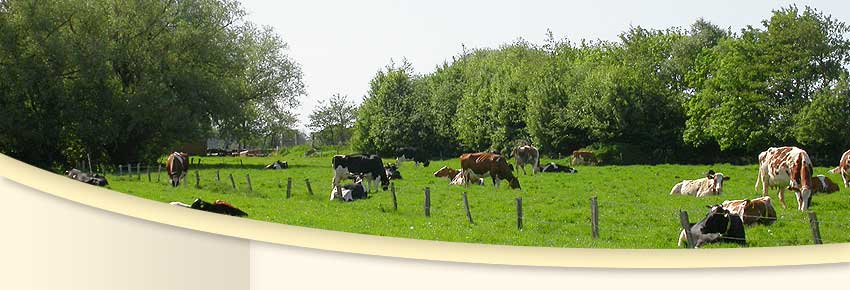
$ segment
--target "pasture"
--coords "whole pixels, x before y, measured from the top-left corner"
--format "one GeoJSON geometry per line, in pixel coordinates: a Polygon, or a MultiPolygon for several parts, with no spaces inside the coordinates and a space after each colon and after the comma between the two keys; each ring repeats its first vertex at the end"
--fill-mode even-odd
{"type": "MultiPolygon", "coordinates": [[[[154,164],[151,183],[143,169],[142,177],[111,174],[107,176],[110,189],[157,201],[191,203],[196,197],[209,201],[224,200],[247,212],[250,219],[330,230],[386,236],[458,242],[530,246],[593,248],[675,248],[680,229],[678,209],[688,211],[692,223],[705,217],[707,205],[718,204],[727,199],[755,198],[761,194],[754,189],[757,165],[735,166],[726,164],[700,165],[577,166],[577,174],[548,173],[531,176],[517,172],[522,190],[511,190],[504,181],[499,189],[494,188],[488,177],[486,186],[450,186],[447,180],[433,177],[432,173],[444,165],[459,169],[459,159],[433,161],[429,167],[414,167],[412,162],[406,162],[400,169],[404,179],[393,181],[397,196],[398,210],[394,210],[390,191],[373,192],[368,199],[345,203],[337,200],[329,201],[332,175],[331,162],[332,152],[320,157],[304,157],[301,151],[282,156],[258,157],[202,157],[202,165],[192,165],[186,179],[190,185],[172,189],[163,168],[159,182],[154,164]],[[671,187],[681,180],[700,178],[710,168],[732,178],[724,184],[724,195],[701,198],[668,195],[671,187]],[[598,239],[591,238],[589,198],[598,197],[600,235],[598,239]],[[516,197],[523,197],[523,230],[517,230],[516,197]],[[276,160],[289,161],[290,169],[265,171],[264,166],[276,160]],[[423,207],[424,187],[430,187],[431,217],[425,217],[423,207]],[[467,191],[474,224],[468,223],[461,194],[467,191]],[[286,198],[287,177],[292,179],[292,197],[286,198]],[[304,179],[310,180],[314,195],[308,195],[304,179]],[[245,174],[250,174],[253,191],[248,192],[245,174]],[[195,170],[201,178],[200,188],[195,187],[195,170]],[[232,173],[237,189],[232,189],[229,177],[232,173]],[[221,180],[214,179],[218,170],[221,180]]],[[[786,192],[787,209],[783,209],[773,189],[771,193],[779,220],[774,225],[747,227],[746,232],[749,247],[779,246],[812,244],[812,235],[807,214],[796,210],[796,202],[793,192],[786,192]]],[[[843,188],[838,193],[815,195],[810,209],[817,213],[823,243],[850,242],[850,217],[850,191],[843,188]]],[[[814,174],[824,174],[840,184],[841,176],[827,174],[828,166],[815,166],[814,174]]],[[[738,247],[730,244],[714,244],[707,247],[738,247]]],[[[555,160],[562,164],[568,164],[568,160],[555,160]]],[[[541,165],[553,160],[543,159],[541,165]]],[[[385,163],[396,161],[385,158],[385,163]]]]}

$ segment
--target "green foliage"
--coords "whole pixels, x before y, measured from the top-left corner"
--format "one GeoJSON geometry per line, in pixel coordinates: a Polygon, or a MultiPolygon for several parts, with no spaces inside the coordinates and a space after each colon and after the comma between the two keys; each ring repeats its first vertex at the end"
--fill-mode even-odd
{"type": "Polygon", "coordinates": [[[351,138],[352,128],[355,119],[356,107],[347,97],[337,94],[335,94],[327,100],[327,103],[320,101],[319,105],[309,116],[310,122],[307,126],[315,132],[313,138],[314,140],[322,140],[324,144],[329,144],[333,145],[338,144],[345,143],[351,138]]]}
{"type": "Polygon", "coordinates": [[[3,2],[0,14],[0,152],[44,167],[77,161],[85,151],[98,161],[124,162],[157,156],[181,143],[202,140],[213,128],[227,137],[237,138],[279,132],[295,121],[289,110],[303,93],[300,68],[284,55],[285,43],[268,28],[258,29],[244,19],[244,13],[236,1],[95,1],[61,0],[40,2],[16,1],[3,2]]]}

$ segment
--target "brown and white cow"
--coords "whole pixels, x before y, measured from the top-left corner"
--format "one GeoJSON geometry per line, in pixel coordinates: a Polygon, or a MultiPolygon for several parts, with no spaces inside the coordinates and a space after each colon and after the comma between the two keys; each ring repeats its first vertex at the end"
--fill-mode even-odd
{"type": "Polygon", "coordinates": [[[473,178],[479,177],[491,176],[493,181],[494,186],[498,187],[501,179],[509,180],[509,184],[512,189],[519,189],[520,185],[518,180],[512,173],[513,169],[508,163],[505,157],[498,154],[487,152],[480,152],[478,153],[468,153],[460,156],[461,166],[461,172],[463,176],[465,184],[468,185],[473,178]]]}
{"type": "Polygon", "coordinates": [[[595,165],[598,161],[595,155],[592,151],[587,151],[577,150],[573,151],[571,165],[595,165]]]}
{"type": "Polygon", "coordinates": [[[769,195],[755,199],[733,200],[726,200],[720,205],[731,213],[739,215],[744,225],[752,225],[756,224],[769,225],[775,222],[777,217],[775,209],[772,204],[769,195]]]}
{"type": "Polygon", "coordinates": [[[511,155],[515,158],[516,162],[516,167],[521,168],[525,176],[527,174],[524,168],[525,164],[530,164],[532,167],[532,174],[535,174],[539,169],[539,153],[538,149],[533,146],[529,145],[524,145],[516,147],[512,150],[511,155]]]}
{"type": "Polygon", "coordinates": [[[166,163],[166,168],[169,176],[171,180],[171,185],[175,187],[179,186],[180,181],[186,177],[189,167],[189,158],[188,154],[180,152],[174,152],[168,156],[166,163]]]}
{"type": "MultiPolygon", "coordinates": [[[[433,175],[439,178],[445,178],[449,180],[451,185],[459,185],[464,184],[464,180],[465,180],[461,171],[447,166],[444,166],[437,171],[433,175]]],[[[476,176],[472,176],[473,180],[477,182],[474,182],[479,185],[484,185],[483,178],[481,178],[476,176]]]]}
{"type": "Polygon", "coordinates": [[[709,170],[705,177],[697,180],[684,180],[674,185],[669,195],[692,195],[698,197],[702,197],[712,195],[720,195],[722,192],[723,182],[731,178],[720,173],[716,173],[712,170],[709,170]]]}
{"type": "Polygon", "coordinates": [[[794,191],[798,202],[798,210],[804,211],[808,209],[810,197],[812,192],[811,180],[812,174],[812,163],[807,153],[802,149],[795,147],[771,147],[766,151],[759,153],[759,173],[755,187],[757,189],[760,182],[762,185],[762,196],[768,196],[768,187],[779,187],[778,197],[784,208],[787,208],[784,197],[785,184],[789,184],[788,189],[794,191]]]}
{"type": "Polygon", "coordinates": [[[850,187],[850,150],[847,150],[842,156],[839,162],[839,166],[829,171],[829,172],[833,174],[840,173],[842,177],[844,184],[845,188],[850,187]]]}
{"type": "Polygon", "coordinates": [[[840,190],[839,186],[826,176],[822,175],[817,175],[811,178],[811,184],[812,194],[819,193],[832,193],[836,192],[840,190]]]}

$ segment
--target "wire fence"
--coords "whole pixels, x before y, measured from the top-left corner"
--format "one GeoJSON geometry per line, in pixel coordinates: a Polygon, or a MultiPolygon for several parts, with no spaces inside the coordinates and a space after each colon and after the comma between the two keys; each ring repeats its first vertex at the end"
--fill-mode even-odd
{"type": "MultiPolygon", "coordinates": [[[[537,211],[523,211],[523,207],[530,207],[529,200],[523,201],[520,196],[513,202],[516,209],[514,213],[497,218],[490,215],[478,215],[469,209],[469,204],[474,203],[464,191],[464,199],[457,206],[447,207],[431,203],[428,194],[424,194],[421,210],[424,216],[441,215],[461,215],[465,223],[505,225],[514,224],[519,232],[530,231],[545,231],[541,238],[544,245],[556,244],[559,235],[575,235],[577,226],[594,239],[599,239],[600,232],[599,225],[604,222],[616,222],[616,228],[621,231],[640,232],[647,230],[646,223],[679,225],[681,208],[654,204],[637,198],[628,203],[624,202],[604,200],[593,197],[585,204],[587,211],[580,219],[565,216],[559,217],[555,216],[539,217],[537,211]],[[632,220],[610,220],[611,209],[636,206],[637,204],[652,213],[632,220]],[[604,219],[598,219],[601,212],[604,219]]],[[[812,230],[812,238],[757,240],[759,239],[722,236],[726,240],[740,240],[762,244],[808,244],[833,243],[837,241],[821,239],[820,233],[822,224],[832,233],[847,234],[850,227],[850,220],[828,219],[812,219],[814,215],[810,214],[810,218],[782,215],[769,218],[776,222],[809,224],[812,230]]],[[[157,182],[165,184],[171,181],[165,172],[166,178],[161,177],[166,166],[159,161],[146,163],[139,162],[107,166],[97,165],[95,171],[86,164],[80,169],[85,172],[108,172],[123,180],[157,182]]],[[[216,169],[213,184],[228,186],[237,191],[247,191],[246,195],[253,192],[249,173],[244,176],[235,176],[229,172],[223,173],[216,169]]],[[[309,178],[301,181],[287,178],[285,186],[278,180],[278,188],[286,188],[286,199],[290,198],[294,189],[314,195],[309,178]]],[[[196,188],[211,179],[212,174],[207,174],[202,178],[196,170],[194,175],[186,174],[183,185],[188,186],[193,183],[196,188]]],[[[399,206],[394,195],[402,189],[392,184],[393,196],[393,209],[397,212],[399,206]]],[[[224,164],[225,165],[238,165],[244,168],[244,164],[240,158],[224,164]]],[[[765,216],[743,214],[741,218],[765,219],[765,216]]],[[[190,159],[190,164],[199,165],[204,164],[201,158],[190,159]]],[[[428,188],[415,191],[434,193],[428,188]]],[[[319,196],[326,196],[327,192],[315,192],[319,196]]],[[[615,236],[617,232],[608,232],[606,236],[615,236]]],[[[676,238],[684,228],[680,228],[675,234],[676,238]]],[[[224,163],[214,163],[211,167],[222,165],[224,163]]],[[[386,212],[383,204],[380,209],[386,212]]],[[[533,203],[532,207],[541,206],[533,203]]]]}

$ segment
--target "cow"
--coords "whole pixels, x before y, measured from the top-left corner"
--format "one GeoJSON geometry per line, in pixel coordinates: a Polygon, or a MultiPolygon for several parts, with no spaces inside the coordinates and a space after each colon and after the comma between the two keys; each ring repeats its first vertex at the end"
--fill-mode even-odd
{"type": "Polygon", "coordinates": [[[396,150],[397,163],[396,163],[398,167],[401,167],[403,161],[410,160],[414,160],[414,166],[418,167],[419,163],[422,163],[423,167],[428,167],[430,163],[430,156],[424,151],[414,147],[401,147],[396,150]]]}
{"type": "MultiPolygon", "coordinates": [[[[732,242],[741,245],[746,245],[745,231],[742,219],[735,214],[731,213],[720,205],[714,205],[709,207],[710,209],[706,217],[697,223],[691,223],[689,228],[691,235],[695,240],[692,244],[696,249],[707,243],[720,242],[732,242]]],[[[687,241],[687,234],[684,229],[680,233],[678,242],[678,246],[681,247],[684,241],[687,241]]]]}
{"type": "Polygon", "coordinates": [[[384,167],[386,174],[390,180],[398,180],[402,179],[402,176],[398,170],[398,167],[394,164],[388,164],[384,166],[384,167]]]}
{"type": "Polygon", "coordinates": [[[760,182],[762,185],[762,196],[768,196],[768,187],[779,187],[778,196],[783,208],[787,208],[784,198],[784,184],[789,184],[788,189],[794,191],[798,204],[797,210],[804,211],[808,209],[811,193],[812,163],[807,153],[802,149],[795,147],[772,147],[767,150],[759,153],[759,171],[755,186],[757,191],[760,182]]]}
{"type": "MultiPolygon", "coordinates": [[[[464,180],[463,175],[460,170],[454,169],[447,166],[442,166],[439,171],[434,172],[433,176],[440,178],[445,178],[449,180],[451,185],[460,185],[464,184],[464,180]]],[[[479,185],[484,185],[484,179],[476,176],[473,176],[473,180],[477,180],[475,183],[479,185]]]]}
{"type": "Polygon", "coordinates": [[[575,166],[576,165],[594,165],[598,163],[595,154],[591,151],[575,150],[577,151],[573,151],[571,165],[575,166]]]}
{"type": "Polygon", "coordinates": [[[816,175],[811,179],[811,183],[812,195],[816,193],[832,193],[836,192],[840,190],[839,186],[826,176],[822,175],[816,175]]]}
{"type": "Polygon", "coordinates": [[[266,166],[265,165],[265,169],[270,169],[274,170],[281,169],[285,169],[289,168],[288,162],[282,162],[278,160],[274,162],[266,166]]]}
{"type": "Polygon", "coordinates": [[[104,186],[108,185],[106,178],[98,174],[93,174],[91,175],[80,170],[76,169],[72,169],[65,172],[66,176],[72,179],[82,182],[94,185],[100,186],[104,186]]]}
{"type": "Polygon", "coordinates": [[[565,173],[577,173],[577,170],[571,167],[554,163],[550,162],[541,168],[540,171],[546,173],[564,172],[565,173]]]}
{"type": "Polygon", "coordinates": [[[221,200],[217,200],[213,203],[206,202],[199,198],[191,204],[190,208],[211,212],[216,213],[229,215],[234,216],[243,217],[249,215],[241,210],[235,207],[228,203],[221,200]]]}
{"type": "Polygon", "coordinates": [[[171,180],[171,185],[174,187],[178,187],[181,180],[185,178],[188,172],[189,166],[189,158],[188,154],[180,152],[174,152],[168,156],[166,163],[166,168],[169,176],[171,180]]]}
{"type": "Polygon", "coordinates": [[[830,173],[835,174],[840,173],[844,183],[844,187],[846,188],[850,187],[850,149],[849,151],[844,152],[839,162],[839,166],[829,171],[830,173]]]}
{"type": "Polygon", "coordinates": [[[710,170],[706,173],[706,177],[695,180],[684,180],[674,185],[670,192],[670,195],[692,195],[698,197],[702,197],[712,195],[720,195],[722,192],[723,182],[730,179],[730,177],[726,176],[722,173],[716,173],[712,170],[710,170]]]}
{"type": "Polygon", "coordinates": [[[507,162],[506,158],[497,154],[485,152],[480,152],[476,153],[467,153],[460,156],[461,166],[461,173],[463,174],[464,182],[467,186],[473,178],[480,177],[491,176],[494,186],[498,187],[501,179],[509,180],[509,184],[512,189],[520,189],[520,184],[518,180],[513,174],[513,169],[507,162]]]}
{"type": "Polygon", "coordinates": [[[367,155],[354,154],[356,155],[335,155],[332,160],[334,175],[332,184],[332,188],[338,186],[341,179],[345,178],[351,174],[362,174],[366,180],[365,186],[370,193],[374,187],[375,189],[380,182],[382,190],[386,191],[389,186],[389,179],[383,166],[382,159],[376,155],[365,156],[367,155]]]}
{"type": "Polygon", "coordinates": [[[180,202],[174,201],[176,202],[170,202],[169,204],[171,205],[183,207],[187,208],[191,208],[191,205],[180,202]]]}
{"type": "Polygon", "coordinates": [[[769,196],[765,196],[755,199],[733,200],[727,200],[722,203],[721,206],[733,214],[739,215],[743,223],[743,224],[748,226],[758,224],[769,225],[775,222],[777,218],[776,212],[769,196]]]}
{"type": "Polygon", "coordinates": [[[362,184],[362,179],[358,178],[354,184],[347,184],[340,187],[342,188],[333,187],[330,196],[330,200],[335,200],[333,199],[338,198],[346,202],[351,201],[358,199],[363,199],[368,198],[368,194],[362,184]]]}
{"type": "Polygon", "coordinates": [[[525,164],[530,164],[532,167],[532,174],[535,174],[539,169],[539,153],[538,149],[530,145],[523,145],[515,148],[511,151],[511,155],[516,159],[516,167],[521,168],[525,176],[527,174],[524,168],[525,164]]]}

